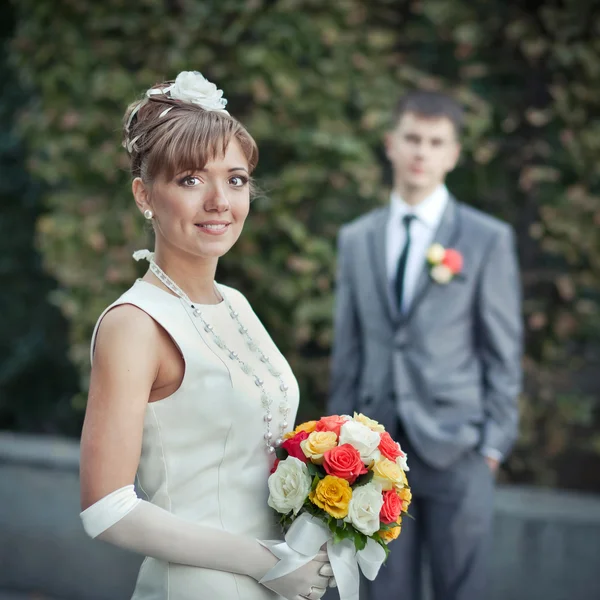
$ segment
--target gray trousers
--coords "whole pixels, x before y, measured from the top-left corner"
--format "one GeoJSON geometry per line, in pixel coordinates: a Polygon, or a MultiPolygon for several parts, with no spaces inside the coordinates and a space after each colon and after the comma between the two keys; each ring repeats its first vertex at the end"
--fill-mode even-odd
{"type": "Polygon", "coordinates": [[[435,600],[486,600],[486,586],[490,556],[493,507],[494,477],[483,456],[475,450],[468,452],[448,469],[438,470],[420,460],[401,430],[396,439],[408,455],[408,478],[413,494],[413,501],[408,511],[415,519],[404,517],[400,537],[389,545],[390,555],[375,581],[367,583],[370,600],[424,600],[423,562],[427,559],[431,576],[431,586],[435,600]]]}

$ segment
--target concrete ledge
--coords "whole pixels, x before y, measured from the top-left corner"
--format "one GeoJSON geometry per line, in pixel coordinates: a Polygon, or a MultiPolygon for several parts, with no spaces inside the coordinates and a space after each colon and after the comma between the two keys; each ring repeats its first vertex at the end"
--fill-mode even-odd
{"type": "Polygon", "coordinates": [[[5,463],[15,465],[21,464],[33,467],[45,467],[55,470],[78,472],[79,467],[79,445],[72,440],[52,436],[44,437],[6,432],[0,432],[0,464],[5,463]]]}
{"type": "Polygon", "coordinates": [[[558,519],[563,523],[575,526],[582,523],[587,524],[591,521],[600,524],[600,497],[596,495],[572,492],[571,491],[518,486],[500,487],[495,504],[495,511],[498,516],[511,516],[532,521],[554,522],[558,519]]]}
{"type": "MultiPolygon", "coordinates": [[[[126,600],[131,596],[141,557],[88,538],[82,528],[79,517],[78,443],[70,440],[0,433],[0,600],[17,600],[34,597],[59,600],[126,600]]],[[[517,487],[501,487],[496,494],[495,541],[491,592],[487,600],[593,600],[600,597],[600,578],[598,574],[600,551],[600,497],[561,491],[517,487]]]]}
{"type": "Polygon", "coordinates": [[[20,592],[30,598],[55,598],[59,600],[118,600],[130,598],[142,557],[91,539],[84,532],[79,517],[79,447],[75,441],[52,438],[39,438],[0,433],[0,588],[4,594],[20,592]]]}

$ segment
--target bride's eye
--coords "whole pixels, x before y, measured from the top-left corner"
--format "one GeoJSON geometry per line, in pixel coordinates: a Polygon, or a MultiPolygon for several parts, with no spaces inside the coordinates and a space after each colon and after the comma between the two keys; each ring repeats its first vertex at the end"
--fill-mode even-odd
{"type": "Polygon", "coordinates": [[[247,177],[241,176],[234,176],[229,179],[229,181],[233,186],[234,187],[242,187],[247,184],[249,179],[247,177]]]}
{"type": "Polygon", "coordinates": [[[188,175],[181,178],[178,183],[180,185],[184,187],[194,187],[200,183],[201,183],[201,180],[197,177],[192,175],[188,175]]]}

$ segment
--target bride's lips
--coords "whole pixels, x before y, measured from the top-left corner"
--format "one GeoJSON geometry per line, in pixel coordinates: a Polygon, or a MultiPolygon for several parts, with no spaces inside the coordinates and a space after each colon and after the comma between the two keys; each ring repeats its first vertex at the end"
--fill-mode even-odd
{"type": "Polygon", "coordinates": [[[198,230],[206,234],[219,236],[227,232],[231,224],[230,222],[220,221],[209,221],[201,223],[196,223],[195,225],[198,230]]]}

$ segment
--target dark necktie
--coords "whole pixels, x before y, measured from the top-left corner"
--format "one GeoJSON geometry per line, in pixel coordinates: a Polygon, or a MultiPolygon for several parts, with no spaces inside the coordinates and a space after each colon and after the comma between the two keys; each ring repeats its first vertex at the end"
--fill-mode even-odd
{"type": "Polygon", "coordinates": [[[416,217],[412,213],[404,216],[402,220],[405,230],[405,243],[398,262],[398,266],[396,276],[395,286],[397,305],[399,312],[402,313],[402,308],[404,293],[404,279],[411,241],[410,232],[410,225],[416,217]]]}

